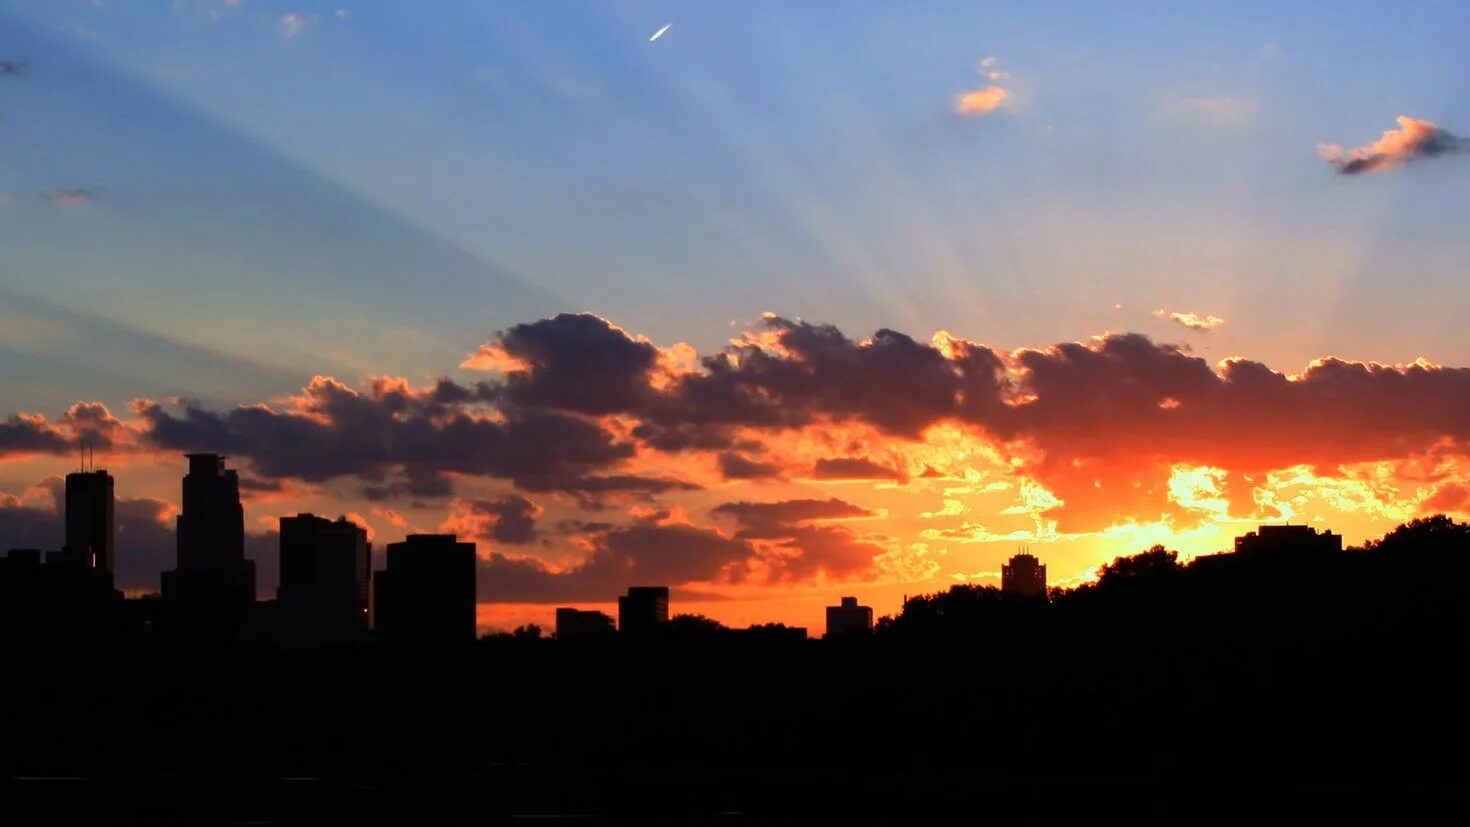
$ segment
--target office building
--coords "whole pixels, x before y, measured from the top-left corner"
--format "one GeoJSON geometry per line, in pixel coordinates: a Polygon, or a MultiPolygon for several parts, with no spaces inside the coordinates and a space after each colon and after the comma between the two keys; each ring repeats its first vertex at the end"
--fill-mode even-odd
{"type": "Polygon", "coordinates": [[[1342,550],[1342,537],[1329,530],[1319,533],[1314,527],[1303,525],[1260,525],[1257,530],[1235,539],[1235,552],[1242,554],[1292,552],[1337,552],[1342,550]]]}
{"type": "Polygon", "coordinates": [[[842,597],[838,606],[830,606],[826,608],[826,637],[838,637],[855,633],[870,633],[873,628],[873,610],[869,607],[859,605],[856,597],[842,597]]]}
{"type": "Polygon", "coordinates": [[[476,635],[476,556],[474,543],[458,541],[456,535],[410,535],[402,542],[388,544],[386,555],[386,568],[373,574],[374,630],[385,641],[400,643],[435,644],[472,642],[476,635]]]}
{"type": "Polygon", "coordinates": [[[280,581],[277,591],[276,613],[282,640],[301,645],[348,644],[366,631],[370,576],[370,547],[366,538],[366,529],[341,517],[333,521],[307,513],[279,519],[280,581]]]}
{"type": "Polygon", "coordinates": [[[669,621],[669,588],[664,586],[630,587],[627,594],[618,598],[618,630],[625,634],[643,634],[657,629],[669,621]]]}
{"type": "Polygon", "coordinates": [[[237,635],[255,598],[255,564],[244,557],[244,524],[237,471],[225,468],[224,457],[216,454],[188,454],[189,472],[183,479],[182,511],[177,518],[177,557],[175,570],[163,572],[163,594],[174,629],[185,636],[237,635]]]}
{"type": "Polygon", "coordinates": [[[85,567],[103,571],[110,578],[114,571],[115,559],[114,480],[106,470],[72,472],[65,477],[64,549],[71,558],[85,567]]]}
{"type": "Polygon", "coordinates": [[[1034,597],[1045,597],[1047,588],[1046,567],[1035,556],[1023,552],[1012,557],[1002,568],[1002,592],[1034,597]]]}

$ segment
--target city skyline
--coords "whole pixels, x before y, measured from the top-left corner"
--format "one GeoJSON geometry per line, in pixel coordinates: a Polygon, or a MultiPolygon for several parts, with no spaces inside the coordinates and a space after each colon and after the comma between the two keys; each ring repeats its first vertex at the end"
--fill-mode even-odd
{"type": "Polygon", "coordinates": [[[276,526],[290,514],[340,515],[363,527],[375,554],[412,534],[452,533],[477,546],[480,629],[552,624],[558,605],[614,612],[626,586],[666,583],[678,605],[737,627],[771,620],[815,629],[843,596],[890,615],[907,595],[968,583],[997,585],[1016,546],[1032,548],[1056,585],[1088,582],[1108,560],[1162,543],[1187,558],[1224,550],[1249,526],[1286,522],[1332,528],[1351,546],[1429,513],[1470,517],[1470,342],[1463,337],[1470,105],[1455,79],[1470,70],[1463,3],[1406,3],[1387,28],[1376,5],[1341,3],[1325,25],[1316,4],[1248,2],[1217,8],[853,4],[841,17],[801,4],[759,2],[735,8],[445,2],[422,8],[265,1],[0,3],[0,531],[0,545],[58,547],[66,478],[85,447],[116,483],[116,583],[130,594],[157,590],[157,572],[173,568],[184,452],[221,452],[238,471],[244,540],[262,598],[278,588],[276,526]]]}

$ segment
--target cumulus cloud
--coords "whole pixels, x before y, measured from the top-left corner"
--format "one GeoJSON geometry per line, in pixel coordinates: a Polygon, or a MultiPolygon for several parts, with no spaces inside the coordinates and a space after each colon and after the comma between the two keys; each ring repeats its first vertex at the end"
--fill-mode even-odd
{"type": "MultiPolygon", "coordinates": [[[[507,408],[491,411],[475,391],[447,382],[416,390],[399,381],[375,381],[359,392],[331,378],[317,376],[285,410],[263,405],[242,406],[224,413],[211,412],[187,400],[178,400],[178,414],[152,400],[139,400],[133,412],[143,421],[142,438],[155,448],[185,451],[221,451],[250,460],[255,473],[267,477],[289,477],[316,482],[353,475],[372,482],[397,472],[407,493],[438,497],[450,493],[444,474],[459,473],[542,482],[539,488],[527,485],[529,490],[550,490],[560,479],[572,484],[594,471],[631,457],[635,448],[597,422],[556,410],[507,408]]],[[[379,491],[394,492],[395,486],[381,486],[379,491]]]]}
{"type": "Polygon", "coordinates": [[[37,414],[14,414],[0,421],[0,460],[12,455],[38,454],[74,455],[85,445],[95,452],[124,451],[131,450],[134,434],[100,402],[77,402],[53,419],[37,414]]]}
{"type": "Polygon", "coordinates": [[[1168,319],[1191,330],[1208,331],[1222,326],[1225,322],[1223,318],[1212,315],[1200,316],[1192,312],[1171,312],[1163,309],[1159,309],[1153,312],[1156,317],[1168,319]]]}
{"type": "MultiPolygon", "coordinates": [[[[21,413],[0,420],[0,456],[73,453],[83,432],[127,451],[219,451],[236,457],[255,480],[315,483],[351,478],[372,495],[450,498],[464,476],[498,480],[535,501],[607,510],[615,505],[668,503],[713,482],[698,476],[714,466],[725,481],[786,476],[905,484],[909,470],[933,467],[938,457],[907,454],[941,432],[989,453],[1023,500],[1014,511],[1065,531],[1093,531],[1122,521],[1196,512],[1207,499],[1253,504],[1251,475],[1304,467],[1319,477],[1355,463],[1404,462],[1432,451],[1470,455],[1470,370],[1420,363],[1393,366],[1324,358],[1293,374],[1240,358],[1212,365],[1185,349],[1128,333],[1011,352],[943,333],[925,342],[885,328],[866,338],[851,338],[835,327],[771,316],[685,370],[667,371],[659,348],[595,316],[566,316],[512,328],[488,344],[516,358],[520,366],[474,386],[443,380],[418,388],[398,379],[372,378],[356,388],[319,376],[294,397],[216,411],[185,400],[138,402],[126,423],[87,403],[53,418],[21,413]],[[1180,495],[1179,467],[1218,469],[1211,497],[1180,495]]],[[[797,522],[782,542],[759,540],[753,559],[769,570],[802,571],[803,550],[838,540],[814,530],[845,527],[797,522]]],[[[503,523],[514,528],[525,512],[503,503],[478,514],[489,536],[503,523]]],[[[1218,325],[1217,317],[1165,312],[1177,324],[1218,325]]],[[[587,533],[592,548],[604,542],[609,530],[587,533]]]]}
{"type": "Polygon", "coordinates": [[[1322,143],[1318,145],[1318,154],[1324,161],[1345,175],[1383,170],[1424,158],[1470,153],[1470,140],[1453,134],[1431,122],[1401,115],[1396,118],[1399,128],[1386,130],[1378,140],[1368,145],[1347,150],[1338,144],[1322,143]]]}
{"type": "Polygon", "coordinates": [[[562,314],[555,317],[509,328],[466,360],[463,367],[501,369],[505,376],[504,395],[517,404],[538,405],[593,414],[635,409],[649,392],[649,377],[658,361],[659,351],[648,342],[635,339],[606,320],[590,314],[562,314]]]}
{"type": "Polygon", "coordinates": [[[1009,95],[1006,89],[997,85],[990,85],[983,88],[962,92],[955,97],[954,104],[955,113],[967,117],[982,117],[988,115],[1004,104],[1009,95]]]}

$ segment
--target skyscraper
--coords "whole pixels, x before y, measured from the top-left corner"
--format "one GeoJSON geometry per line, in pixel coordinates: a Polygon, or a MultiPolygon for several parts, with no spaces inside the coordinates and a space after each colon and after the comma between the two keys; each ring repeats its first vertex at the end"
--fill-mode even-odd
{"type": "Polygon", "coordinates": [[[471,642],[476,638],[476,559],[474,542],[458,542],[456,535],[429,535],[409,535],[404,542],[388,544],[386,568],[373,574],[374,629],[384,640],[428,644],[471,642]]]}
{"type": "Polygon", "coordinates": [[[277,612],[283,634],[288,641],[301,644],[348,643],[366,629],[370,570],[369,548],[365,529],[340,516],[335,522],[310,514],[299,514],[294,517],[280,517],[280,583],[277,590],[277,612]]]}
{"type": "Polygon", "coordinates": [[[618,630],[625,634],[640,634],[650,632],[669,620],[669,588],[664,586],[650,587],[629,587],[627,595],[618,597],[618,630]]]}
{"type": "Polygon", "coordinates": [[[1012,557],[1002,568],[1002,592],[1043,598],[1046,594],[1046,567],[1035,556],[1023,552],[1012,557]]]}
{"type": "Polygon", "coordinates": [[[838,637],[853,633],[867,633],[873,630],[873,613],[871,607],[859,605],[856,597],[842,597],[839,606],[830,606],[826,608],[826,637],[838,637]]]}
{"type": "Polygon", "coordinates": [[[85,566],[105,573],[109,579],[112,575],[115,563],[114,492],[114,479],[104,470],[72,472],[65,477],[65,532],[64,549],[69,557],[85,566]]]}
{"type": "Polygon", "coordinates": [[[180,632],[209,634],[238,632],[255,597],[255,562],[244,558],[244,525],[237,472],[226,469],[222,455],[200,453],[188,455],[189,471],[183,480],[183,509],[177,519],[177,568],[163,574],[163,594],[180,632]]]}

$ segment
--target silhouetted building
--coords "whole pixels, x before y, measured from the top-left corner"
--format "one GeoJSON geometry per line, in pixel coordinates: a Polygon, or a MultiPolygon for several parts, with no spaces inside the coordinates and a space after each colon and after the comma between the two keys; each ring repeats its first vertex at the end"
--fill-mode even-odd
{"type": "Polygon", "coordinates": [[[255,598],[255,563],[244,556],[244,524],[237,471],[225,469],[224,457],[216,454],[189,454],[189,472],[183,479],[182,511],[177,519],[177,552],[176,569],[162,573],[163,596],[176,632],[189,636],[237,635],[255,598]]]}
{"type": "Polygon", "coordinates": [[[1028,553],[1021,553],[1012,557],[1002,568],[1002,591],[1026,596],[1041,597],[1046,596],[1046,567],[1034,556],[1028,553]]]}
{"type": "Polygon", "coordinates": [[[629,587],[627,595],[618,597],[618,630],[626,634],[643,634],[658,628],[669,621],[669,588],[662,586],[629,587]]]}
{"type": "Polygon", "coordinates": [[[563,607],[556,610],[556,638],[563,640],[579,640],[604,639],[612,636],[616,631],[613,617],[599,611],[589,611],[563,607]]]}
{"type": "Polygon", "coordinates": [[[1319,533],[1314,527],[1303,525],[1260,525],[1257,530],[1235,539],[1235,551],[1242,554],[1302,551],[1332,552],[1342,550],[1342,537],[1329,530],[1319,533]]]}
{"type": "Polygon", "coordinates": [[[0,561],[0,641],[22,646],[103,645],[113,641],[119,629],[122,595],[112,587],[112,579],[105,570],[81,565],[78,555],[52,551],[43,555],[39,549],[12,549],[0,561]]]}
{"type": "Polygon", "coordinates": [[[826,608],[826,637],[838,637],[854,633],[870,633],[873,629],[873,610],[869,607],[859,605],[856,597],[842,597],[839,606],[830,606],[826,608]]]}
{"type": "Polygon", "coordinates": [[[408,535],[405,541],[387,545],[386,568],[373,574],[374,629],[383,639],[396,642],[437,643],[473,642],[476,630],[476,556],[474,543],[458,541],[455,535],[408,535]]]}
{"type": "Polygon", "coordinates": [[[276,620],[284,640],[299,644],[314,645],[350,642],[367,629],[370,574],[370,550],[365,529],[340,516],[335,522],[308,513],[280,519],[280,578],[275,609],[276,620]]]}
{"type": "Polygon", "coordinates": [[[105,470],[72,472],[65,477],[65,551],[83,566],[104,571],[109,578],[113,574],[115,561],[114,546],[115,539],[114,518],[114,480],[105,470]]]}

